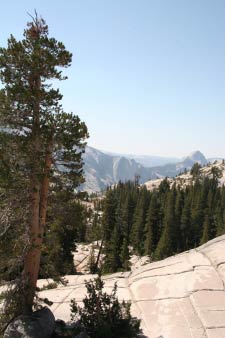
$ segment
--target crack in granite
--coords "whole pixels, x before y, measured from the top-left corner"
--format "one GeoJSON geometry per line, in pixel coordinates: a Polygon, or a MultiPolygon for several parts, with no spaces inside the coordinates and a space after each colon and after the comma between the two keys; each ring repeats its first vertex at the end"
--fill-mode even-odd
{"type": "Polygon", "coordinates": [[[201,251],[202,250],[196,249],[196,251],[197,251],[203,255],[210,263],[212,267],[213,267],[217,274],[221,282],[222,282],[223,288],[225,291],[225,281],[223,280],[223,276],[221,274],[218,270],[217,267],[219,265],[215,265],[211,258],[206,253],[201,251]]]}
{"type": "MultiPolygon", "coordinates": [[[[225,321],[217,321],[225,314],[225,309],[220,300],[224,298],[224,284],[222,274],[222,268],[220,274],[219,267],[225,264],[223,248],[221,244],[217,246],[219,242],[225,242],[225,235],[222,239],[214,240],[207,244],[170,258],[159,266],[154,265],[144,266],[128,273],[102,277],[106,284],[105,286],[107,290],[111,289],[114,281],[123,282],[117,287],[120,292],[120,299],[129,297],[132,303],[134,312],[142,321],[143,333],[152,338],[161,334],[165,338],[182,338],[182,334],[178,334],[182,328],[186,333],[185,337],[196,338],[207,338],[211,337],[211,333],[218,334],[212,330],[220,329],[225,338],[225,321]],[[162,283],[162,290],[157,286],[156,291],[152,290],[148,297],[140,299],[139,292],[143,285],[143,290],[140,295],[146,296],[145,290],[148,290],[147,279],[149,282],[149,288],[151,288],[151,280],[154,278],[162,283]],[[162,321],[160,324],[161,317],[157,317],[156,322],[150,320],[151,316],[148,309],[154,309],[156,317],[158,316],[158,305],[162,312],[162,321]],[[179,296],[176,296],[176,286],[181,280],[176,276],[184,274],[184,279],[181,279],[185,285],[179,290],[179,296]],[[214,252],[211,248],[214,244],[219,256],[217,257],[223,260],[216,264],[213,260],[214,252]],[[167,320],[169,325],[173,324],[168,331],[166,326],[167,320]],[[213,301],[212,305],[206,301],[208,297],[213,301]],[[144,282],[140,286],[136,284],[139,280],[144,282]],[[176,311],[178,311],[178,321],[175,320],[176,311]],[[188,273],[194,278],[189,282],[189,277],[188,273]],[[195,284],[199,279],[206,284],[199,283],[195,284]],[[169,271],[170,267],[174,267],[174,272],[169,271]],[[199,288],[190,291],[195,285],[199,288]],[[163,269],[167,269],[168,273],[163,273],[163,269]],[[204,264],[195,264],[195,256],[196,258],[196,263],[201,262],[204,264]],[[178,325],[178,332],[176,329],[173,325],[178,325]],[[207,282],[212,287],[207,288],[207,282]],[[171,276],[175,276],[174,277],[171,283],[171,276]],[[180,318],[183,318],[181,326],[180,318]],[[216,310],[215,306],[221,309],[216,310]],[[213,298],[218,299],[218,303],[213,298]],[[193,256],[194,251],[197,255],[193,256]]],[[[84,288],[85,282],[82,277],[79,282],[80,274],[75,277],[68,276],[69,286],[61,286],[55,290],[60,293],[50,294],[55,289],[42,291],[48,293],[50,298],[58,298],[62,289],[64,294],[63,298],[53,303],[53,312],[62,313],[64,312],[63,304],[66,304],[66,310],[69,305],[73,292],[78,294],[76,301],[80,304],[83,299],[82,294],[84,290],[79,295],[79,288],[84,288]]],[[[94,279],[96,275],[88,275],[86,280],[94,279]]]]}

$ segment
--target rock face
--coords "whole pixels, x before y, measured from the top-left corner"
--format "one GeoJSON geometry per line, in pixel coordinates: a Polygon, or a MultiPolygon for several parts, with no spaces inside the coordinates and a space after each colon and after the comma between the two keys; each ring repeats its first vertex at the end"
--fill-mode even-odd
{"type": "Polygon", "coordinates": [[[35,312],[30,316],[20,316],[10,323],[6,330],[4,334],[4,338],[50,338],[53,333],[55,325],[55,319],[53,313],[46,307],[42,309],[35,312]]]}
{"type": "Polygon", "coordinates": [[[86,182],[84,184],[81,188],[81,190],[84,190],[90,193],[93,192],[98,192],[107,188],[107,186],[112,185],[116,183],[120,180],[133,180],[136,174],[140,175],[143,182],[149,178],[149,169],[144,167],[133,159],[129,159],[122,156],[114,156],[106,154],[98,150],[91,147],[87,147],[83,158],[85,164],[84,166],[85,178],[86,182]]]}
{"type": "MultiPolygon", "coordinates": [[[[219,186],[225,185],[225,165],[224,161],[220,160],[219,161],[215,161],[215,162],[202,167],[199,171],[199,175],[202,179],[204,177],[213,178],[212,170],[214,169],[214,170],[218,171],[218,182],[219,186]]],[[[184,189],[187,185],[188,186],[194,182],[195,180],[194,176],[189,172],[185,173],[173,178],[168,178],[168,181],[171,187],[175,183],[184,189]]],[[[157,189],[164,178],[160,178],[155,180],[150,180],[144,183],[148,190],[152,190],[157,189]]]]}
{"type": "MultiPolygon", "coordinates": [[[[106,291],[110,292],[116,280],[118,284],[118,293],[119,299],[131,300],[132,304],[132,314],[141,319],[143,332],[146,337],[153,338],[225,338],[225,235],[217,238],[200,247],[166,259],[161,261],[147,264],[140,267],[131,272],[113,274],[104,277],[106,291]]],[[[51,309],[56,317],[68,321],[70,320],[70,299],[75,298],[80,304],[86,292],[84,281],[86,280],[93,279],[94,275],[79,275],[75,276],[67,276],[68,286],[59,288],[40,292],[40,297],[46,297],[53,302],[51,309]]]]}
{"type": "Polygon", "coordinates": [[[188,156],[187,156],[185,160],[189,160],[196,163],[196,162],[202,165],[206,164],[207,162],[207,161],[204,155],[198,150],[193,152],[188,156]]]}
{"type": "Polygon", "coordinates": [[[180,161],[174,159],[173,163],[151,167],[146,167],[138,162],[138,157],[134,159],[123,156],[113,155],[107,154],[94,148],[86,146],[86,151],[83,157],[84,163],[84,169],[86,182],[79,188],[88,192],[99,192],[106,189],[110,185],[116,184],[119,180],[123,181],[134,180],[136,174],[140,177],[140,183],[143,183],[149,180],[164,177],[173,177],[182,172],[185,168],[188,170],[197,162],[202,165],[206,164],[207,160],[201,152],[197,151],[180,161]]]}

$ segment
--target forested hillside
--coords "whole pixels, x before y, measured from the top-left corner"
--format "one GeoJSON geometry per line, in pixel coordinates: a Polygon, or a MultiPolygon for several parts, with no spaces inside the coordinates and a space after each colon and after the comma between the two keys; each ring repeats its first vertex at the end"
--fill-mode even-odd
{"type": "Polygon", "coordinates": [[[103,203],[102,230],[102,235],[104,243],[105,260],[103,266],[103,272],[113,272],[129,269],[129,260],[131,252],[140,255],[149,255],[151,259],[158,260],[197,246],[225,232],[225,186],[218,186],[218,178],[216,174],[212,178],[196,176],[192,184],[182,188],[179,184],[170,185],[166,178],[160,183],[159,188],[152,191],[148,191],[145,186],[139,186],[138,182],[134,182],[118,183],[117,186],[108,189],[103,203]]]}

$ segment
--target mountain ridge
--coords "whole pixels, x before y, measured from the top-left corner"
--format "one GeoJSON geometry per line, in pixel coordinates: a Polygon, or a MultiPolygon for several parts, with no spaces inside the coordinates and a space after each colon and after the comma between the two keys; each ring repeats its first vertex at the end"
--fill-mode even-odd
{"type": "MultiPolygon", "coordinates": [[[[175,177],[171,177],[167,179],[171,187],[175,184],[181,186],[179,187],[184,188],[189,185],[195,182],[196,178],[199,179],[203,179],[206,177],[213,178],[213,171],[217,173],[217,177],[219,186],[225,185],[225,163],[221,160],[220,160],[202,167],[199,170],[199,174],[196,176],[189,171],[185,173],[179,175],[175,177]]],[[[148,190],[153,190],[158,188],[163,179],[164,178],[159,178],[154,180],[150,180],[144,183],[148,190]]]]}
{"type": "Polygon", "coordinates": [[[206,165],[207,160],[203,154],[199,150],[192,153],[179,162],[173,163],[169,163],[160,166],[146,167],[139,163],[133,159],[122,156],[114,156],[92,147],[87,146],[86,151],[83,157],[85,178],[86,182],[80,187],[80,190],[87,191],[88,193],[104,191],[107,187],[117,183],[120,181],[134,180],[137,175],[139,178],[141,184],[149,180],[166,177],[173,177],[181,173],[186,169],[189,170],[195,162],[197,162],[202,165],[206,165]]]}
{"type": "Polygon", "coordinates": [[[132,159],[141,164],[145,167],[152,167],[160,165],[162,165],[170,163],[176,163],[182,160],[181,158],[174,157],[170,157],[153,155],[149,155],[143,154],[144,155],[133,154],[119,153],[100,150],[102,152],[111,156],[118,157],[124,157],[128,159],[132,159]]]}

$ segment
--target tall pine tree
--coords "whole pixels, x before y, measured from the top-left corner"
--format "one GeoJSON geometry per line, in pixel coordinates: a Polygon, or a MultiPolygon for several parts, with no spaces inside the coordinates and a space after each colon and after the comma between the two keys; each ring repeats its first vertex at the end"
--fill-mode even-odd
{"type": "Polygon", "coordinates": [[[1,129],[10,139],[10,147],[15,149],[10,160],[14,164],[8,170],[16,170],[17,175],[23,176],[23,189],[26,199],[22,207],[26,216],[25,221],[27,229],[26,249],[23,256],[23,269],[20,281],[20,290],[23,296],[20,301],[20,313],[31,313],[39,271],[44,232],[46,224],[46,217],[50,182],[54,178],[53,173],[62,179],[64,186],[72,190],[82,181],[82,155],[85,145],[84,140],[87,136],[87,129],[84,123],[76,116],[71,113],[65,113],[60,103],[62,96],[58,89],[54,89],[51,84],[51,80],[65,80],[60,69],[70,66],[72,57],[63,44],[48,36],[48,27],[44,20],[36,15],[24,31],[24,38],[18,42],[13,35],[9,36],[7,48],[0,48],[0,80],[3,86],[0,93],[0,123],[1,129]]]}

